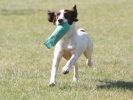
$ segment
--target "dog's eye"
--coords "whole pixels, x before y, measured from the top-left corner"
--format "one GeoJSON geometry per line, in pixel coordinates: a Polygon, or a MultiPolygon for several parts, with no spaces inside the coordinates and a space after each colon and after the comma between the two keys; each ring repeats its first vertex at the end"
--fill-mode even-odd
{"type": "Polygon", "coordinates": [[[60,12],[58,12],[57,15],[58,17],[60,14],[60,12]]]}
{"type": "Polygon", "coordinates": [[[69,15],[67,14],[69,13],[64,13],[64,17],[67,19],[69,15]]]}

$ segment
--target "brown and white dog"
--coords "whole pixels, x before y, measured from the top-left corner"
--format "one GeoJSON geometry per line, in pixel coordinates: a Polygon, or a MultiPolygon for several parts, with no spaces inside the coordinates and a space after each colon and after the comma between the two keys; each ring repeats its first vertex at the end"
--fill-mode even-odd
{"type": "Polygon", "coordinates": [[[73,81],[77,81],[78,79],[78,66],[77,62],[76,62],[81,54],[84,54],[87,59],[87,65],[91,66],[92,64],[91,58],[93,49],[93,44],[91,40],[88,36],[84,29],[80,28],[81,29],[77,29],[75,23],[76,22],[78,21],[77,16],[78,15],[76,5],[74,5],[74,7],[70,10],[65,10],[63,9],[58,12],[56,12],[48,11],[48,21],[53,23],[55,25],[64,24],[62,23],[67,22],[70,26],[70,28],[63,38],[62,37],[56,45],[55,48],[53,61],[52,65],[51,76],[49,84],[49,86],[54,86],[56,83],[56,77],[57,69],[59,65],[59,63],[62,57],[64,57],[67,61],[66,65],[64,66],[62,71],[64,75],[65,74],[68,74],[72,66],[74,66],[74,70],[73,81]]]}

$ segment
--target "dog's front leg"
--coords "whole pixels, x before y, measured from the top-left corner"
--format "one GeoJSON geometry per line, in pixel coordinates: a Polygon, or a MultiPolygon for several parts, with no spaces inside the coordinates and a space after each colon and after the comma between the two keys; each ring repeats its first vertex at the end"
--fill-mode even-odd
{"type": "Polygon", "coordinates": [[[51,72],[51,76],[49,84],[49,86],[54,86],[56,83],[56,75],[57,69],[59,65],[60,59],[61,61],[62,53],[61,51],[57,51],[55,50],[53,61],[52,66],[51,72]]]}
{"type": "Polygon", "coordinates": [[[63,74],[68,74],[70,69],[72,66],[73,65],[75,64],[79,56],[78,54],[73,54],[66,64],[63,68],[63,74]]]}

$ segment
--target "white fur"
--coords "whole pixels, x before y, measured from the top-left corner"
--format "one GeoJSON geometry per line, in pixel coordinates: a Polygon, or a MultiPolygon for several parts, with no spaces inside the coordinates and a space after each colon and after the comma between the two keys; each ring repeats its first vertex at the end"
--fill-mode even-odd
{"type": "MultiPolygon", "coordinates": [[[[70,28],[63,38],[56,44],[55,48],[53,61],[52,65],[51,76],[49,85],[55,85],[56,83],[56,77],[57,69],[59,65],[59,63],[65,52],[68,52],[72,54],[71,58],[68,60],[66,64],[63,68],[63,73],[68,72],[69,72],[72,66],[74,65],[74,70],[73,81],[77,81],[78,79],[78,66],[77,62],[76,62],[81,55],[82,54],[84,54],[86,56],[87,60],[87,65],[91,66],[92,65],[91,58],[93,49],[93,45],[91,39],[89,38],[87,33],[82,31],[83,30],[85,30],[81,28],[77,30],[75,23],[73,23],[70,27],[70,28]]],[[[66,20],[63,15],[64,11],[65,10],[60,10],[61,13],[56,22],[56,25],[60,24],[58,23],[58,19],[63,19],[65,22],[66,20]]]]}

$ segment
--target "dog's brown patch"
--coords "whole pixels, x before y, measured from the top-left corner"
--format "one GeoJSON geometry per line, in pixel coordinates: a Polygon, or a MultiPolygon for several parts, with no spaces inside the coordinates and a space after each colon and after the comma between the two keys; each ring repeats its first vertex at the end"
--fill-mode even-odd
{"type": "Polygon", "coordinates": [[[63,55],[63,57],[67,60],[69,60],[70,59],[72,55],[71,52],[64,50],[63,55]]]}
{"type": "Polygon", "coordinates": [[[73,22],[77,22],[78,21],[77,17],[78,13],[77,12],[76,5],[75,5],[72,10],[65,10],[64,17],[69,21],[67,22],[71,25],[73,22]]]}
{"type": "Polygon", "coordinates": [[[48,11],[47,15],[48,13],[48,20],[49,22],[53,22],[54,25],[56,21],[56,17],[55,12],[51,11],[48,11]]]}

